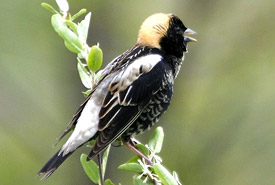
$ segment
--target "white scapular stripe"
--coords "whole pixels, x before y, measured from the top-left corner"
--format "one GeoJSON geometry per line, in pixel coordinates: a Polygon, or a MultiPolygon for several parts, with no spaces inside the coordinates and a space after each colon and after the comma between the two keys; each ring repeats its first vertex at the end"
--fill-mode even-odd
{"type": "Polygon", "coordinates": [[[162,57],[158,54],[151,54],[144,56],[137,59],[131,64],[126,68],[126,70],[121,72],[113,81],[115,82],[115,81],[119,82],[119,91],[122,91],[129,87],[141,74],[148,73],[157,63],[161,61],[162,57]],[[140,69],[142,68],[142,70],[140,73],[140,69]]]}

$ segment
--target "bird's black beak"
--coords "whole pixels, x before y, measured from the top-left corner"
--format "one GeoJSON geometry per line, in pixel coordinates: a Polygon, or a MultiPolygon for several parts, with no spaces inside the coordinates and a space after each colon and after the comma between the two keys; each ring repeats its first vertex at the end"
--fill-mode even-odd
{"type": "Polygon", "coordinates": [[[184,41],[187,42],[196,42],[197,40],[196,39],[189,36],[190,35],[198,34],[196,32],[188,28],[187,28],[184,33],[183,36],[184,34],[184,41]]]}

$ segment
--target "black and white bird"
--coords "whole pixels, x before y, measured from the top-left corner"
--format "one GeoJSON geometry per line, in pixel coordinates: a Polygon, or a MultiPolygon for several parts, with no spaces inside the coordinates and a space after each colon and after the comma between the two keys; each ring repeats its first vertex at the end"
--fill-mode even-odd
{"type": "Polygon", "coordinates": [[[106,66],[102,73],[103,77],[74,115],[72,120],[60,137],[61,138],[72,130],[72,134],[62,147],[45,165],[37,174],[44,174],[43,179],[48,178],[75,150],[92,139],[97,139],[88,157],[88,161],[104,150],[107,146],[120,137],[124,142],[129,144],[132,136],[148,129],[154,124],[167,109],[170,103],[173,92],[174,81],[178,74],[186,52],[187,52],[187,43],[197,40],[189,36],[196,33],[187,28],[178,17],[172,14],[157,13],[147,18],[141,26],[136,45],[119,56],[106,66]]]}

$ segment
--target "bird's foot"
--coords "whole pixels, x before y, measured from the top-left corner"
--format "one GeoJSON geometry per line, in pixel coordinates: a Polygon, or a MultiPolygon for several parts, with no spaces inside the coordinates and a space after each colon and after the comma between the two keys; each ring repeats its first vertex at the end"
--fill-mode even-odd
{"type": "Polygon", "coordinates": [[[136,145],[134,144],[141,143],[135,139],[131,138],[130,141],[126,142],[124,142],[125,146],[126,146],[134,152],[140,157],[144,159],[147,165],[153,166],[154,163],[146,156],[134,146],[136,145]]]}

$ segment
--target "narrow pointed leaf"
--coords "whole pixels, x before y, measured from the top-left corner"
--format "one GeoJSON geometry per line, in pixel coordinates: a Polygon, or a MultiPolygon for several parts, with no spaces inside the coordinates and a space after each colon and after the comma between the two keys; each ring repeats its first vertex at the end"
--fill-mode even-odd
{"type": "Polygon", "coordinates": [[[70,18],[72,19],[70,20],[73,20],[86,13],[86,9],[82,9],[70,18]]]}
{"type": "Polygon", "coordinates": [[[60,32],[58,33],[63,36],[62,38],[70,43],[70,45],[72,45],[78,52],[75,53],[80,53],[82,50],[82,44],[75,33],[72,31],[66,26],[67,27],[62,27],[60,28],[60,32]]]}
{"type": "Polygon", "coordinates": [[[150,155],[150,151],[145,145],[141,144],[136,144],[135,147],[137,147],[145,156],[149,156],[150,155]]]}
{"type": "Polygon", "coordinates": [[[127,171],[131,172],[142,173],[142,169],[141,165],[140,165],[136,163],[125,163],[127,164],[123,164],[118,167],[118,169],[127,171]]]}
{"type": "Polygon", "coordinates": [[[63,17],[59,14],[54,14],[51,18],[51,23],[55,31],[59,34],[58,32],[59,32],[60,27],[66,26],[64,25],[64,21],[65,22],[63,17]]]}
{"type": "Polygon", "coordinates": [[[79,54],[79,49],[77,48],[69,42],[66,40],[64,40],[64,44],[67,49],[72,52],[77,54],[78,52],[79,54]]]}
{"type": "Polygon", "coordinates": [[[86,88],[91,89],[92,87],[92,83],[90,75],[86,69],[84,65],[80,60],[81,59],[77,58],[78,59],[78,63],[77,66],[80,78],[82,83],[86,88]]]}
{"type": "Polygon", "coordinates": [[[139,158],[140,160],[139,156],[135,155],[137,156],[135,156],[126,162],[127,163],[135,163],[139,164],[138,161],[139,158]]]}
{"type": "Polygon", "coordinates": [[[164,185],[178,185],[178,184],[172,175],[165,167],[158,163],[153,166],[153,167],[155,174],[157,174],[159,178],[164,185]]]}
{"type": "Polygon", "coordinates": [[[77,28],[77,32],[80,40],[82,43],[86,43],[88,33],[90,21],[91,16],[91,12],[90,12],[85,16],[84,20],[82,20],[79,24],[77,28]]]}
{"type": "Polygon", "coordinates": [[[41,6],[47,10],[55,14],[59,14],[60,13],[56,10],[50,5],[46,3],[41,3],[41,6]]]}
{"type": "Polygon", "coordinates": [[[88,163],[87,160],[87,156],[86,154],[82,154],[80,158],[81,163],[84,170],[86,174],[94,183],[99,184],[99,169],[96,163],[92,160],[91,159],[88,163]]]}
{"type": "Polygon", "coordinates": [[[65,22],[73,31],[73,32],[77,34],[77,24],[69,20],[66,20],[65,22]]]}
{"type": "Polygon", "coordinates": [[[158,127],[154,130],[152,138],[150,139],[149,144],[150,149],[152,149],[155,153],[159,153],[161,150],[163,142],[164,136],[163,128],[162,127],[158,127]]]}

